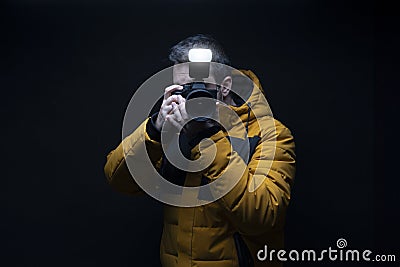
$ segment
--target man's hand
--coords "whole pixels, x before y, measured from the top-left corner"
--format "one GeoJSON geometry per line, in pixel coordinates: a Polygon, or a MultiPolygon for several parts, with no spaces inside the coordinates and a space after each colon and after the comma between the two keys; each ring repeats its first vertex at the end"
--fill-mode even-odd
{"type": "Polygon", "coordinates": [[[165,122],[167,122],[178,129],[183,128],[183,132],[190,138],[196,137],[198,133],[199,133],[218,124],[211,120],[201,122],[194,120],[188,122],[189,118],[185,106],[187,100],[180,95],[171,95],[174,91],[183,89],[183,87],[179,85],[171,85],[165,89],[164,94],[164,99],[162,104],[156,121],[155,126],[160,132],[165,122]]]}
{"type": "Polygon", "coordinates": [[[161,130],[164,124],[167,119],[167,116],[173,112],[174,107],[179,104],[185,101],[185,100],[182,96],[178,95],[172,95],[173,92],[177,90],[182,90],[183,88],[182,86],[178,85],[172,85],[168,87],[167,87],[164,92],[164,98],[156,121],[155,126],[158,131],[162,131],[161,130]]]}
{"type": "Polygon", "coordinates": [[[192,120],[188,122],[189,118],[185,107],[186,101],[183,97],[177,102],[179,103],[172,102],[172,109],[170,113],[166,117],[166,121],[178,129],[182,129],[183,133],[190,139],[195,138],[199,133],[218,125],[214,120],[209,119],[205,121],[200,121],[192,120]]]}

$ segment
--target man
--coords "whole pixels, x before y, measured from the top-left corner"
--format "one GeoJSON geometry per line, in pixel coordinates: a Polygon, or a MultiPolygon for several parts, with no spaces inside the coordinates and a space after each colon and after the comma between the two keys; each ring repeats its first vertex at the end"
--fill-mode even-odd
{"type": "MultiPolygon", "coordinates": [[[[216,123],[209,121],[188,121],[189,117],[185,106],[187,102],[185,98],[173,93],[182,89],[182,85],[193,81],[188,74],[188,67],[179,63],[188,62],[188,51],[192,48],[206,48],[212,51],[212,61],[227,65],[229,61],[220,45],[211,37],[203,35],[195,35],[180,42],[172,48],[169,58],[174,63],[173,74],[174,84],[165,89],[163,102],[159,111],[148,119],[123,141],[128,147],[129,152],[124,151],[122,143],[108,155],[105,167],[105,173],[111,186],[124,193],[134,194],[142,191],[130,174],[125,158],[127,153],[135,153],[139,139],[144,139],[149,156],[157,169],[164,177],[174,183],[186,186],[198,186],[219,181],[225,172],[241,174],[235,186],[216,201],[196,207],[180,207],[165,205],[163,233],[160,250],[162,266],[211,266],[215,267],[238,266],[282,266],[278,261],[266,261],[262,262],[257,259],[257,252],[267,245],[269,249],[279,249],[283,247],[283,232],[286,209],[289,203],[291,186],[294,176],[295,166],[294,142],[290,131],[281,123],[270,116],[268,105],[261,100],[263,92],[256,76],[250,71],[240,71],[240,73],[228,73],[214,83],[221,85],[214,88],[217,92],[217,99],[236,113],[240,122],[246,127],[246,136],[250,144],[250,151],[246,158],[233,146],[234,140],[241,140],[244,136],[228,136],[228,131],[216,123]],[[184,155],[192,159],[198,159],[204,152],[200,153],[199,142],[204,138],[210,138],[214,143],[217,150],[216,156],[208,167],[199,172],[184,172],[171,165],[163,152],[160,142],[160,132],[164,127],[170,129],[184,127],[180,134],[189,140],[189,151],[184,155]],[[244,75],[248,76],[256,86],[246,87],[249,97],[243,100],[231,90],[236,78],[244,75]],[[252,189],[258,180],[258,185],[252,189]]],[[[227,114],[220,109],[221,121],[230,121],[227,114]]],[[[234,129],[236,124],[232,122],[230,127],[234,129]]],[[[212,82],[207,87],[213,88],[212,82]]]]}

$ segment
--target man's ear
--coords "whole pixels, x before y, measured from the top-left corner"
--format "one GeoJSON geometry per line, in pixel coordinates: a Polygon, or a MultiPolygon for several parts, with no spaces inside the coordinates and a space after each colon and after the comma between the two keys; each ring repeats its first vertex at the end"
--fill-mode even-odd
{"type": "Polygon", "coordinates": [[[221,92],[223,97],[226,97],[229,93],[231,89],[232,85],[232,77],[230,76],[226,76],[223,81],[222,81],[220,85],[221,85],[221,92]]]}

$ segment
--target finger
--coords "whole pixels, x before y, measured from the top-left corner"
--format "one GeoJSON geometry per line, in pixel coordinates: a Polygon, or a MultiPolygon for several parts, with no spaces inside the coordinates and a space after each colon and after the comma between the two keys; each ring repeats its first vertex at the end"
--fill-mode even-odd
{"type": "Polygon", "coordinates": [[[189,118],[189,117],[186,110],[185,106],[185,102],[183,102],[179,104],[178,107],[183,120],[188,120],[189,118]]]}
{"type": "Polygon", "coordinates": [[[162,113],[167,114],[169,114],[172,110],[173,109],[172,105],[163,105],[161,109],[162,111],[162,113]]]}
{"type": "Polygon", "coordinates": [[[186,99],[180,95],[178,95],[177,102],[179,104],[186,102],[186,99]]]}
{"type": "Polygon", "coordinates": [[[166,100],[165,98],[163,105],[167,106],[172,104],[173,102],[178,103],[179,103],[180,100],[179,100],[181,96],[177,95],[173,95],[169,96],[166,100]]]}
{"type": "Polygon", "coordinates": [[[172,125],[178,129],[182,127],[180,125],[173,117],[173,115],[167,115],[166,120],[167,121],[172,125]]]}
{"type": "Polygon", "coordinates": [[[170,97],[173,92],[177,90],[181,90],[184,88],[180,85],[172,85],[165,88],[164,93],[164,100],[165,100],[170,97]]]}
{"type": "Polygon", "coordinates": [[[181,111],[180,113],[179,105],[178,105],[174,102],[172,103],[173,109],[173,115],[175,120],[179,122],[183,121],[182,120],[181,111]]]}
{"type": "Polygon", "coordinates": [[[160,118],[162,122],[160,122],[160,124],[164,124],[165,119],[167,114],[172,110],[172,106],[171,105],[167,105],[163,104],[160,109],[159,111],[159,115],[158,115],[160,118]]]}

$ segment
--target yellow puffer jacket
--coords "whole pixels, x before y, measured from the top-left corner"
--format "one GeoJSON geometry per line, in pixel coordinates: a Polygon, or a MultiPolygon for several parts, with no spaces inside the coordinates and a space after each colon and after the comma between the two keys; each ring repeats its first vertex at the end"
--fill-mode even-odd
{"type": "MultiPolygon", "coordinates": [[[[217,148],[217,156],[209,167],[200,174],[190,173],[186,174],[185,186],[193,186],[200,185],[202,176],[207,178],[211,181],[218,179],[230,160],[237,162],[239,167],[245,165],[245,171],[239,181],[230,192],[218,200],[206,205],[190,208],[177,207],[165,205],[164,210],[164,224],[160,250],[160,255],[163,266],[189,266],[208,267],[247,266],[281,266],[280,262],[261,261],[257,260],[257,252],[267,245],[269,251],[273,249],[279,249],[283,247],[283,233],[286,210],[290,199],[290,191],[295,171],[295,165],[294,140],[289,130],[281,123],[270,116],[269,107],[260,98],[263,93],[259,90],[254,90],[245,104],[238,107],[231,107],[238,115],[243,123],[248,125],[248,138],[258,140],[247,165],[243,164],[243,160],[239,154],[235,152],[231,153],[231,145],[224,131],[219,131],[211,137],[217,148]],[[257,183],[257,190],[249,190],[257,183]]],[[[124,156],[124,151],[122,143],[107,156],[107,162],[104,169],[109,182],[118,191],[130,194],[142,192],[128,171],[124,156]]],[[[160,143],[151,139],[146,131],[147,120],[122,142],[130,145],[129,153],[134,153],[136,141],[141,140],[145,141],[147,150],[155,166],[160,166],[162,154],[160,143]]],[[[241,71],[247,75],[262,90],[257,77],[250,71],[241,71]]],[[[199,158],[199,146],[192,148],[192,158],[199,158]]],[[[220,118],[230,120],[230,118],[223,118],[223,111],[220,118]]],[[[232,118],[231,125],[235,126],[235,122],[232,118]]],[[[244,136],[236,136],[236,138],[244,138],[244,136]]]]}

